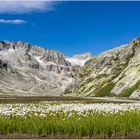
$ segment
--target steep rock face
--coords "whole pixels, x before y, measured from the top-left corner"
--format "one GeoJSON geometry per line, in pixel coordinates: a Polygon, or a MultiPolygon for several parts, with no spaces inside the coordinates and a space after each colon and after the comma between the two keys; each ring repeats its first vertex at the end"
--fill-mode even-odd
{"type": "Polygon", "coordinates": [[[107,51],[91,59],[86,62],[84,67],[82,67],[79,71],[79,75],[81,78],[81,80],[73,90],[73,95],[86,96],[129,96],[131,97],[137,93],[137,97],[140,93],[139,91],[140,79],[140,38],[137,38],[131,42],[127,45],[124,45],[120,47],[107,51]]]}
{"type": "Polygon", "coordinates": [[[69,85],[74,84],[76,79],[73,72],[71,64],[67,61],[65,59],[63,54],[55,51],[51,51],[45,48],[41,48],[37,46],[33,46],[27,43],[21,42],[15,42],[1,41],[0,44],[0,94],[23,95],[59,95],[63,93],[69,85]]]}

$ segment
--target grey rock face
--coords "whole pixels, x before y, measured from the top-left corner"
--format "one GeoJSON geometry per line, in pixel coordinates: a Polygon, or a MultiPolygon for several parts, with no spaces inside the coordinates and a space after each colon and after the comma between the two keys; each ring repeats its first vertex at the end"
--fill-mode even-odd
{"type": "Polygon", "coordinates": [[[130,96],[130,98],[140,98],[140,89],[138,89],[134,91],[130,96]]]}
{"type": "Polygon", "coordinates": [[[41,48],[36,46],[33,46],[27,43],[21,42],[13,42],[1,41],[0,44],[0,94],[17,95],[28,95],[26,96],[33,95],[59,95],[63,93],[69,85],[70,85],[75,82],[76,78],[77,77],[74,77],[73,71],[70,63],[64,59],[64,55],[61,53],[55,51],[51,51],[45,48],[41,48]]]}

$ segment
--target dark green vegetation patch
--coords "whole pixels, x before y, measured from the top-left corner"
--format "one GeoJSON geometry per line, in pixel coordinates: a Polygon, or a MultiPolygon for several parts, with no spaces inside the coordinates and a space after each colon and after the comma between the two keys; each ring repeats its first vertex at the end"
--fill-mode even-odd
{"type": "Polygon", "coordinates": [[[99,92],[95,92],[95,96],[98,97],[112,96],[114,94],[111,94],[111,91],[115,85],[115,84],[111,82],[112,83],[109,83],[101,87],[98,91],[99,92]]]}

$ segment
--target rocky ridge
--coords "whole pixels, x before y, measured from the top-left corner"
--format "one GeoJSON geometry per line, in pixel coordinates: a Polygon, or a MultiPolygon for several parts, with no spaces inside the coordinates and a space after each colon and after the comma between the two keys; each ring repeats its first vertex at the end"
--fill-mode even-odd
{"type": "Polygon", "coordinates": [[[60,95],[64,92],[67,87],[75,82],[76,78],[74,75],[74,69],[68,61],[66,61],[63,54],[56,51],[52,51],[45,48],[42,48],[37,46],[33,46],[27,43],[21,42],[15,42],[1,41],[0,44],[0,94],[9,95],[27,95],[25,96],[34,95],[60,95]]]}
{"type": "Polygon", "coordinates": [[[127,44],[113,49],[102,53],[94,57],[89,54],[78,55],[71,58],[65,56],[59,52],[50,50],[46,48],[42,48],[37,46],[33,46],[30,44],[22,42],[15,42],[1,41],[0,44],[0,94],[5,95],[20,95],[24,96],[37,95],[43,96],[45,95],[58,96],[62,95],[77,96],[93,96],[100,97],[109,96],[140,98],[140,38],[137,38],[127,44]]]}
{"type": "Polygon", "coordinates": [[[131,97],[136,98],[140,97],[140,38],[137,38],[128,44],[105,52],[96,56],[89,60],[85,63],[84,67],[80,68],[79,72],[80,82],[70,91],[71,95],[82,96],[116,96],[131,97]]]}

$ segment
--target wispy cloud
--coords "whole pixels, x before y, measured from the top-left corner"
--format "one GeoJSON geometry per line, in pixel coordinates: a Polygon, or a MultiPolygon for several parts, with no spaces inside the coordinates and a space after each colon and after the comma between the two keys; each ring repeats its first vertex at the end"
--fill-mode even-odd
{"type": "Polygon", "coordinates": [[[35,12],[40,12],[44,11],[53,10],[54,6],[55,5],[59,3],[59,2],[52,1],[48,1],[34,0],[27,0],[29,1],[24,0],[20,0],[16,1],[12,0],[8,0],[2,1],[0,0],[0,13],[3,14],[21,14],[35,12]]]}
{"type": "Polygon", "coordinates": [[[18,19],[12,20],[10,20],[0,19],[0,23],[5,24],[17,24],[17,25],[21,24],[25,24],[26,22],[27,21],[18,19]]]}

